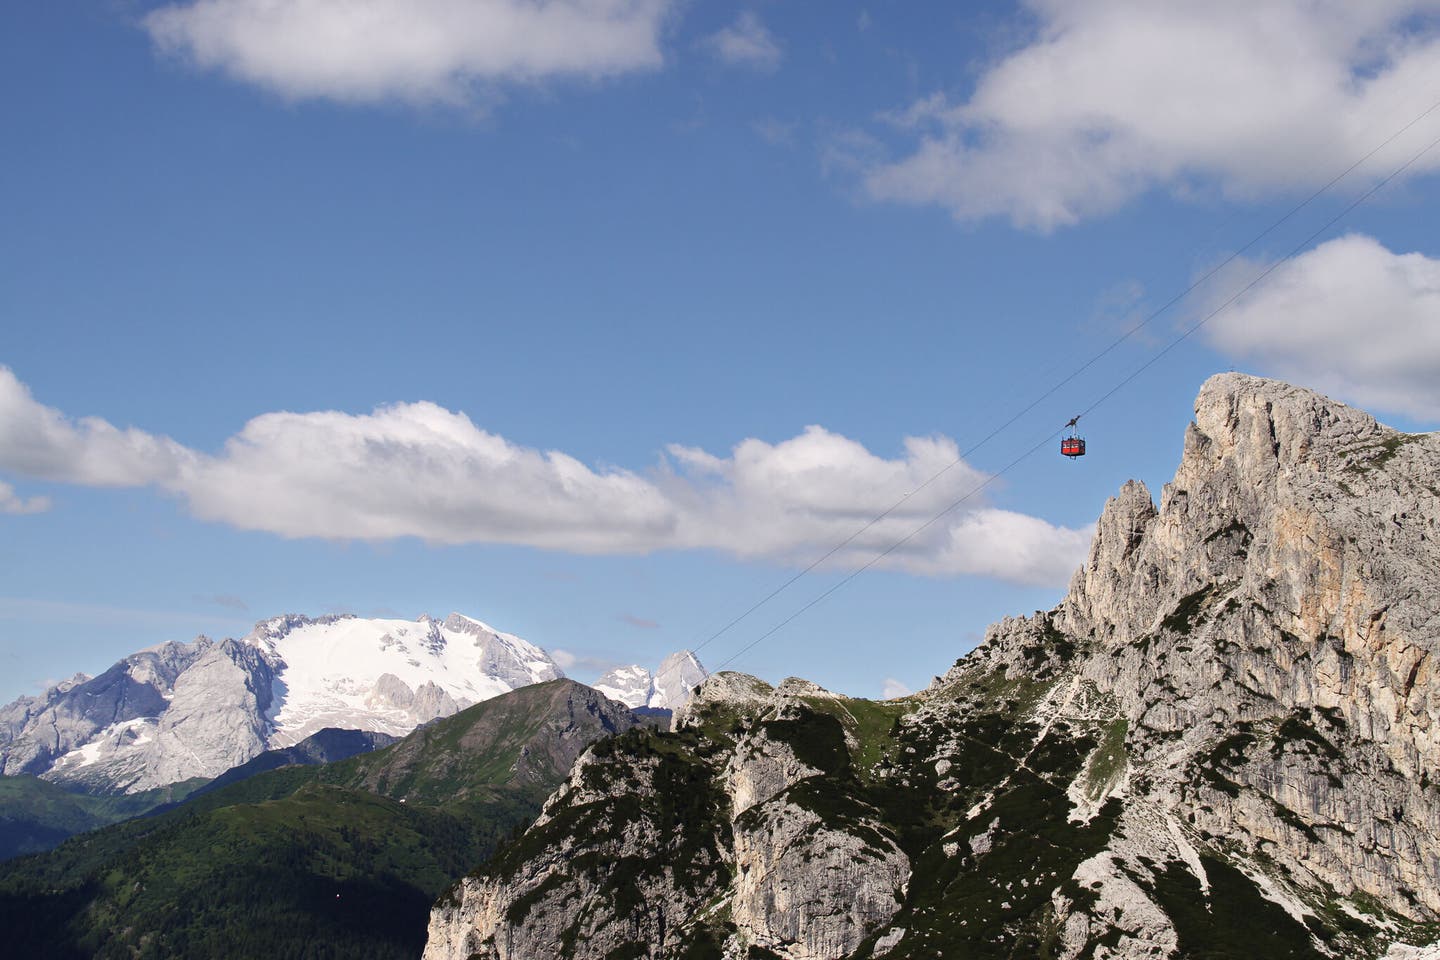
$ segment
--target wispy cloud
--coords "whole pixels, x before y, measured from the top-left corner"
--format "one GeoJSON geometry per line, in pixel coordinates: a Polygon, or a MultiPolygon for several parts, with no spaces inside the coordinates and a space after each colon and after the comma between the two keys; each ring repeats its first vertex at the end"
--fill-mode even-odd
{"type": "Polygon", "coordinates": [[[195,601],[245,613],[249,608],[244,600],[231,594],[217,594],[208,596],[196,596],[195,601]]]}
{"type": "Polygon", "coordinates": [[[0,514],[21,515],[40,513],[49,510],[52,503],[48,497],[38,496],[23,498],[17,495],[13,487],[6,483],[0,481],[0,514]]]}
{"type": "Polygon", "coordinates": [[[0,620],[17,621],[52,621],[65,623],[95,625],[119,624],[182,628],[188,630],[206,626],[230,628],[249,627],[248,621],[239,617],[181,611],[141,609],[98,604],[10,597],[0,597],[0,620]]]}
{"type": "Polygon", "coordinates": [[[772,117],[767,117],[753,123],[752,128],[759,137],[773,146],[790,146],[794,144],[796,136],[797,124],[793,122],[784,122],[772,117]]]}
{"type": "MultiPolygon", "coordinates": [[[[1440,260],[1417,253],[1393,253],[1371,237],[1353,234],[1331,240],[1283,264],[1258,285],[1208,322],[1204,330],[1212,345],[1233,357],[1261,364],[1266,371],[1350,400],[1371,410],[1392,412],[1431,421],[1440,420],[1440,260]]],[[[1220,290],[1233,290],[1261,272],[1267,264],[1237,261],[1224,274],[1235,282],[1215,285],[1220,290]]]]}
{"type": "Polygon", "coordinates": [[[894,678],[886,677],[882,684],[882,699],[893,699],[910,695],[913,691],[906,685],[902,682],[894,678]]]}
{"type": "Polygon", "coordinates": [[[618,662],[612,659],[585,653],[579,653],[556,647],[547,651],[556,664],[567,674],[578,673],[582,675],[590,675],[599,676],[618,666],[618,662]]]}
{"type": "Polygon", "coordinates": [[[658,68],[663,60],[658,39],[673,0],[280,0],[195,0],[161,6],[142,21],[158,49],[204,69],[213,69],[292,99],[321,98],[362,104],[393,100],[417,103],[468,102],[478,88],[505,83],[530,83],[556,77],[595,78],[658,68]]]}
{"type": "Polygon", "coordinates": [[[765,71],[772,71],[778,68],[783,58],[783,50],[778,42],[754,12],[746,11],[741,13],[733,24],[722,29],[708,38],[707,43],[714,55],[727,64],[765,71]]]}
{"type": "Polygon", "coordinates": [[[651,619],[639,617],[632,614],[626,613],[617,617],[620,621],[636,628],[649,630],[658,629],[661,624],[651,619]]]}
{"type": "MultiPolygon", "coordinates": [[[[900,159],[870,165],[864,181],[874,199],[942,206],[963,221],[1003,215],[1019,225],[1047,230],[1111,211],[1143,192],[1160,187],[1185,192],[1206,184],[1244,196],[1322,184],[1432,102],[1440,83],[1440,21],[1421,15],[1437,10],[1436,0],[1377,0],[1373,2],[1193,0],[1148,4],[1120,0],[1028,0],[1037,25],[1031,40],[986,70],[966,100],[935,92],[890,118],[898,127],[900,159]]],[[[1436,135],[1436,123],[1423,124],[1360,172],[1373,176],[1436,135]]],[[[1440,167],[1440,153],[1418,162],[1415,171],[1440,167]]]]}
{"type": "MultiPolygon", "coordinates": [[[[587,554],[637,554],[661,550],[712,549],[742,558],[802,564],[855,534],[833,561],[840,567],[865,563],[948,505],[980,488],[987,475],[960,460],[956,443],[945,437],[906,437],[901,455],[888,459],[817,425],[779,444],[748,438],[723,455],[680,444],[668,446],[660,465],[644,473],[619,468],[595,469],[564,453],[525,447],[477,427],[467,416],[425,402],[390,405],[360,416],[341,412],[267,413],[253,419],[214,456],[188,449],[172,440],[90,418],[74,421],[37,401],[11,371],[0,367],[0,471],[85,485],[156,486],[182,497],[197,518],[290,537],[381,542],[408,536],[439,544],[508,543],[587,554]]],[[[977,574],[1030,584],[1061,585],[1082,558],[1091,534],[994,507],[980,495],[914,536],[884,559],[885,566],[934,576],[977,574]]]]}

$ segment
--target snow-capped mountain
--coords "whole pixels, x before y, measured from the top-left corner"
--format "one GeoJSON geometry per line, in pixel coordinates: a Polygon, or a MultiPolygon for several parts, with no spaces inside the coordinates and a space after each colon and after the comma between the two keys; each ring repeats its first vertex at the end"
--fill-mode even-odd
{"type": "Polygon", "coordinates": [[[691,692],[709,675],[694,654],[687,650],[673,653],[665,658],[654,673],[639,665],[631,665],[611,670],[593,684],[594,689],[633,708],[645,707],[674,710],[688,702],[691,692]]]}
{"type": "Polygon", "coordinates": [[[417,621],[331,616],[313,619],[291,614],[262,621],[245,638],[162,644],[126,658],[95,679],[79,677],[0,709],[0,774],[29,773],[102,791],[131,792],[194,777],[212,777],[269,749],[291,745],[326,727],[369,730],[399,736],[420,724],[525,685],[562,677],[562,672],[541,648],[456,612],[442,621],[424,615],[417,621]]]}

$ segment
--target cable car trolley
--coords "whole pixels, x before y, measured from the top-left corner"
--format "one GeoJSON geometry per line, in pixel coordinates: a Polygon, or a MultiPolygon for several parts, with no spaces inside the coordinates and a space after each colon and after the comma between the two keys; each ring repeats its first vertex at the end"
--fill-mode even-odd
{"type": "Polygon", "coordinates": [[[1079,436],[1077,425],[1081,415],[1077,415],[1068,421],[1065,427],[1069,432],[1062,437],[1060,451],[1062,455],[1073,460],[1086,455],[1086,441],[1079,436]]]}

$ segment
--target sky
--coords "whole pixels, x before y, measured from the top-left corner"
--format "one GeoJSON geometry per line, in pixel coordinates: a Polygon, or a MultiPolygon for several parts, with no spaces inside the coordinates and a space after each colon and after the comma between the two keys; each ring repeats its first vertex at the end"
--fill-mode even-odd
{"type": "Polygon", "coordinates": [[[407,617],[460,611],[543,646],[577,679],[688,647],[706,664],[778,680],[794,674],[859,697],[919,689],[979,642],[988,624],[1058,603],[1107,498],[1132,477],[1158,491],[1174,472],[1199,385],[1226,369],[1285,378],[1364,408],[1401,430],[1433,430],[1440,419],[1440,146],[1440,2],[1031,0],[1023,3],[556,0],[58,0],[0,6],[0,703],[165,640],[234,636],[279,613],[407,617]],[[1075,462],[1058,456],[1058,428],[1078,411],[1090,453],[1075,462]]]}

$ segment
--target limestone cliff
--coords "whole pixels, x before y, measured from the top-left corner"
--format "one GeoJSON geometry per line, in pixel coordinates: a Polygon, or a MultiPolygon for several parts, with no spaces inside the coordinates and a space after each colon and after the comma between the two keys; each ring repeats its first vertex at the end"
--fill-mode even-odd
{"type": "Polygon", "coordinates": [[[1434,655],[1440,642],[1440,435],[1402,435],[1345,406],[1285,384],[1228,373],[1203,385],[1178,471],[1155,505],[1143,485],[1128,483],[1105,508],[1088,559],[1057,609],[995,624],[982,645],[916,697],[879,703],[842,698],[799,680],[775,688],[733,673],[710,677],[678,718],[676,733],[632,732],[584,754],[533,830],[446,895],[433,911],[427,958],[613,957],[819,958],[866,957],[1408,957],[1440,938],[1440,737],[1434,655]]]}

